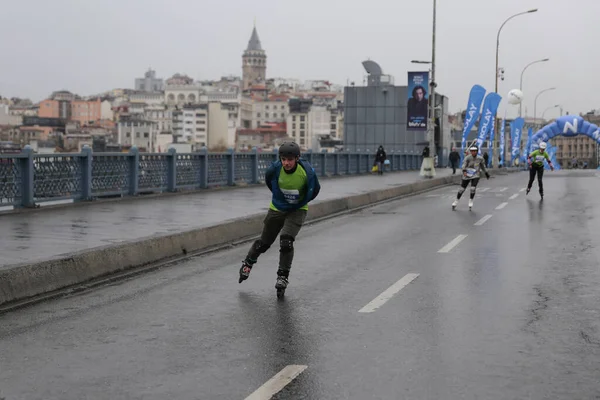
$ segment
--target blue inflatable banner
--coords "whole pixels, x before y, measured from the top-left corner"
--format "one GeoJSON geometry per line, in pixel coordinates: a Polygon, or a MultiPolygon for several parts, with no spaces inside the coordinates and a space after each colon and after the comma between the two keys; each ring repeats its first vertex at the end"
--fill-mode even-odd
{"type": "Polygon", "coordinates": [[[479,123],[479,127],[477,140],[476,144],[480,149],[485,139],[486,139],[491,128],[499,105],[501,100],[501,96],[494,92],[488,94],[485,98],[481,115],[479,123]]]}
{"type": "Polygon", "coordinates": [[[539,130],[534,136],[532,140],[532,149],[534,150],[538,148],[540,142],[547,142],[556,136],[561,135],[567,137],[573,137],[582,134],[594,139],[596,142],[600,143],[600,128],[596,125],[584,120],[582,117],[573,115],[567,115],[561,117],[539,130]]]}
{"type": "Polygon", "coordinates": [[[492,127],[490,133],[490,140],[489,153],[488,151],[489,156],[488,161],[488,165],[485,167],[491,167],[493,164],[494,151],[495,131],[495,118],[494,118],[492,123],[492,127]]]}
{"type": "Polygon", "coordinates": [[[463,129],[461,148],[460,157],[461,157],[460,164],[461,166],[464,156],[466,144],[469,134],[479,117],[482,103],[486,93],[486,89],[480,85],[474,85],[470,92],[463,129]]]}
{"type": "Polygon", "coordinates": [[[520,146],[522,130],[525,122],[523,118],[519,117],[514,120],[511,124],[511,139],[512,143],[511,154],[511,165],[513,165],[518,159],[520,151],[520,146]]]}

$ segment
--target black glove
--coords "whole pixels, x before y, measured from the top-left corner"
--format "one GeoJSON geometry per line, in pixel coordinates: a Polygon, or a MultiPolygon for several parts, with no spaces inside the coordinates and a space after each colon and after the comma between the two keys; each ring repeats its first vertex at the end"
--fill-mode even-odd
{"type": "Polygon", "coordinates": [[[487,173],[485,174],[487,179],[489,180],[490,176],[489,173],[485,172],[487,173]]]}

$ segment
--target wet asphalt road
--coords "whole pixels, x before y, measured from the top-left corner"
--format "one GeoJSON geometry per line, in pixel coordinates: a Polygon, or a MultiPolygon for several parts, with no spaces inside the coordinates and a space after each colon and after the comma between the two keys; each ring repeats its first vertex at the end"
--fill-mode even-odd
{"type": "MultiPolygon", "coordinates": [[[[182,195],[129,199],[107,202],[94,202],[76,206],[34,210],[22,213],[0,215],[0,267],[18,263],[38,261],[73,252],[156,235],[163,235],[215,225],[226,220],[239,218],[267,211],[271,197],[269,190],[264,184],[244,188],[203,191],[182,195]]],[[[318,197],[317,202],[339,198],[414,182],[422,179],[416,171],[387,173],[383,176],[361,175],[328,179],[321,178],[322,190],[318,197]]],[[[451,169],[437,169],[437,177],[450,175],[451,169]]]]}
{"type": "Polygon", "coordinates": [[[278,253],[275,247],[261,257],[248,282],[237,284],[237,271],[249,244],[199,258],[103,288],[0,315],[0,399],[244,399],[289,364],[308,367],[273,399],[600,399],[600,240],[596,234],[600,212],[600,186],[596,171],[546,174],[546,199],[541,204],[535,188],[527,197],[521,191],[527,178],[525,172],[482,181],[473,212],[468,212],[465,198],[454,213],[449,207],[456,187],[444,188],[303,228],[296,243],[296,256],[285,301],[277,301],[274,286],[278,253]],[[408,273],[420,275],[372,313],[358,312],[408,273]],[[452,249],[448,247],[458,235],[468,235],[452,249]]]}

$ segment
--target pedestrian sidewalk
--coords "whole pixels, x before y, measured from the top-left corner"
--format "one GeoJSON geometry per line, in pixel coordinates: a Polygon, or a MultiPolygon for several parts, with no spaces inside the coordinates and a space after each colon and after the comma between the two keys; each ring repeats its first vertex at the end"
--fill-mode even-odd
{"type": "MultiPolygon", "coordinates": [[[[0,267],[17,263],[38,261],[64,254],[159,234],[170,234],[215,225],[224,221],[239,218],[266,211],[270,202],[270,192],[264,184],[243,188],[235,188],[128,200],[92,203],[81,205],[37,210],[29,212],[0,215],[0,267]]],[[[366,175],[321,179],[321,191],[315,202],[345,197],[415,182],[423,179],[417,171],[388,173],[382,176],[366,175]]],[[[436,169],[437,177],[450,176],[451,169],[436,169]]]]}

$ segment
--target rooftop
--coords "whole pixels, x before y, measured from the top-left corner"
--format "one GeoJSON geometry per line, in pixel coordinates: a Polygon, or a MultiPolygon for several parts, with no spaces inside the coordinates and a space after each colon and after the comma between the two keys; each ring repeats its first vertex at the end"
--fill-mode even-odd
{"type": "Polygon", "coordinates": [[[254,26],[251,37],[248,44],[246,51],[261,51],[263,50],[261,44],[256,28],[256,26],[254,26]]]}

